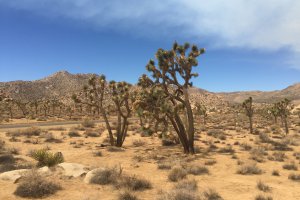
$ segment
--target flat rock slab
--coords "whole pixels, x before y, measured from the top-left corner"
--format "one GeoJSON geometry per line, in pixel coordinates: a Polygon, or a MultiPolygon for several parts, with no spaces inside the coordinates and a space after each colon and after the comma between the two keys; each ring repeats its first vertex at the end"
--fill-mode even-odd
{"type": "Polygon", "coordinates": [[[2,180],[11,182],[16,183],[23,175],[24,177],[24,174],[30,170],[27,169],[22,169],[18,170],[8,171],[0,174],[0,180],[2,180]]]}
{"type": "Polygon", "coordinates": [[[81,164],[75,163],[60,163],[57,167],[62,169],[64,173],[65,176],[74,177],[74,178],[82,176],[86,174],[89,170],[87,167],[81,164]]]}
{"type": "MultiPolygon", "coordinates": [[[[18,170],[8,171],[0,174],[0,180],[8,181],[11,182],[15,183],[21,178],[28,172],[31,170],[29,169],[20,169],[18,170]]],[[[51,175],[52,173],[50,169],[46,166],[36,170],[42,175],[51,175]]]]}
{"type": "Polygon", "coordinates": [[[95,169],[94,169],[88,172],[85,177],[84,179],[84,183],[90,184],[91,182],[92,177],[99,171],[102,171],[106,169],[104,168],[97,168],[95,169]]]}

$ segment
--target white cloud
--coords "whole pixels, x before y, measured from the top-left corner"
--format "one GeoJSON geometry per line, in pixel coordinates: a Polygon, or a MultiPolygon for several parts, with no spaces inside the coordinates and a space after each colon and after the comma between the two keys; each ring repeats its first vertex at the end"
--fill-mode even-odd
{"type": "Polygon", "coordinates": [[[76,20],[80,20],[99,28],[106,27],[129,31],[145,36],[152,35],[156,35],[156,33],[181,35],[202,39],[204,37],[213,37],[212,45],[216,47],[238,47],[254,49],[274,51],[284,48],[289,48],[292,53],[290,65],[300,70],[300,1],[294,0],[214,0],[210,1],[204,0],[135,0],[16,0],[12,1],[0,0],[0,4],[8,5],[17,9],[23,9],[52,17],[61,16],[76,20]]]}

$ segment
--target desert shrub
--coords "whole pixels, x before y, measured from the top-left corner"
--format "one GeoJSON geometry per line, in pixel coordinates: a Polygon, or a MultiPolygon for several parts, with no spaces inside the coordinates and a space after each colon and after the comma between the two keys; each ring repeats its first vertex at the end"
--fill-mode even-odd
{"type": "Polygon", "coordinates": [[[48,133],[44,136],[45,138],[45,142],[50,143],[61,143],[64,142],[60,139],[54,137],[52,133],[48,133]]]}
{"type": "Polygon", "coordinates": [[[297,165],[293,162],[290,163],[286,164],[285,163],[282,167],[284,168],[283,169],[289,170],[293,170],[297,171],[298,169],[297,165]]]}
{"type": "Polygon", "coordinates": [[[193,166],[188,166],[186,169],[187,173],[190,174],[197,175],[208,174],[209,172],[208,168],[204,166],[200,166],[192,165],[193,166]]]}
{"type": "Polygon", "coordinates": [[[53,127],[48,129],[50,131],[63,131],[67,130],[63,127],[53,127]]]}
{"type": "Polygon", "coordinates": [[[280,174],[278,170],[273,170],[272,173],[273,176],[280,176],[280,174]]]}
{"type": "Polygon", "coordinates": [[[40,198],[54,194],[59,190],[62,189],[61,186],[56,183],[47,180],[40,175],[35,171],[31,171],[22,179],[20,184],[17,187],[14,193],[16,195],[21,197],[30,198],[40,198]]]}
{"type": "Polygon", "coordinates": [[[250,159],[254,160],[258,162],[264,162],[264,156],[268,154],[267,153],[263,147],[256,147],[252,149],[250,153],[250,159]]]}
{"type": "Polygon", "coordinates": [[[0,155],[0,164],[4,164],[13,163],[15,162],[15,157],[14,159],[13,155],[9,154],[2,154],[4,155],[0,155]]]}
{"type": "Polygon", "coordinates": [[[207,135],[208,135],[221,140],[226,140],[226,136],[223,130],[217,129],[212,129],[211,131],[210,129],[207,133],[207,135]]]}
{"type": "Polygon", "coordinates": [[[81,135],[77,132],[79,131],[70,130],[68,133],[69,137],[81,137],[81,135]]]}
{"type": "Polygon", "coordinates": [[[118,183],[117,187],[122,187],[126,188],[130,190],[137,191],[141,191],[146,189],[150,189],[152,188],[152,184],[147,180],[143,178],[141,178],[134,176],[126,176],[122,177],[120,182],[118,183]]]}
{"type": "Polygon", "coordinates": [[[97,170],[91,179],[91,183],[96,184],[103,185],[112,184],[116,184],[121,175],[122,171],[120,168],[118,171],[117,167],[112,167],[114,168],[109,168],[101,169],[97,170]]]}
{"type": "Polygon", "coordinates": [[[213,189],[209,189],[205,191],[204,191],[202,195],[203,195],[204,198],[202,199],[207,200],[223,200],[223,199],[218,192],[217,192],[213,189]]]}
{"type": "Polygon", "coordinates": [[[274,161],[283,162],[286,157],[285,153],[281,152],[274,152],[271,157],[270,155],[268,158],[269,160],[274,161]]]}
{"type": "Polygon", "coordinates": [[[180,180],[184,179],[187,175],[187,171],[181,167],[174,167],[170,172],[168,176],[168,179],[173,182],[178,182],[176,181],[180,180]]]}
{"type": "Polygon", "coordinates": [[[238,174],[247,175],[258,174],[262,174],[262,170],[259,168],[258,168],[256,164],[252,164],[253,163],[249,164],[243,164],[237,171],[238,174]]]}
{"type": "Polygon", "coordinates": [[[197,181],[193,179],[191,180],[183,180],[177,183],[174,187],[174,189],[179,190],[181,189],[191,191],[196,191],[198,188],[197,181]]]}
{"type": "Polygon", "coordinates": [[[274,199],[270,196],[267,196],[260,194],[256,196],[255,199],[256,200],[272,200],[274,199]]]}
{"type": "Polygon", "coordinates": [[[215,164],[218,162],[215,160],[207,160],[207,162],[206,160],[204,164],[210,166],[215,164]]]}
{"type": "Polygon", "coordinates": [[[31,157],[38,161],[37,166],[40,167],[46,166],[51,167],[63,162],[64,162],[64,160],[63,156],[61,152],[53,153],[50,152],[46,149],[41,149],[39,150],[33,150],[30,154],[31,157]]]}
{"type": "Polygon", "coordinates": [[[82,121],[81,125],[86,128],[93,128],[95,126],[95,122],[94,122],[90,119],[86,118],[82,121]]]}
{"type": "Polygon", "coordinates": [[[98,132],[90,130],[88,130],[84,132],[85,136],[90,137],[100,137],[100,134],[98,132]]]}
{"type": "Polygon", "coordinates": [[[5,141],[4,141],[0,139],[0,152],[4,150],[5,148],[5,141]]]}
{"type": "Polygon", "coordinates": [[[102,157],[103,155],[104,154],[100,151],[97,151],[93,152],[93,155],[96,157],[102,157]]]}
{"type": "Polygon", "coordinates": [[[158,165],[158,169],[163,170],[168,170],[172,168],[172,166],[171,162],[170,162],[162,161],[164,162],[159,162],[158,165]]]}
{"type": "Polygon", "coordinates": [[[262,132],[260,132],[259,135],[259,139],[260,139],[262,143],[267,143],[271,142],[271,140],[268,133],[262,132]]]}
{"type": "Polygon", "coordinates": [[[161,142],[162,142],[162,146],[172,146],[177,144],[173,141],[169,139],[162,139],[161,142]]]}
{"type": "Polygon", "coordinates": [[[219,152],[222,153],[227,153],[232,154],[236,151],[231,147],[233,146],[226,146],[224,147],[219,149],[219,152]]]}
{"type": "Polygon", "coordinates": [[[132,142],[133,146],[137,147],[144,146],[146,144],[145,141],[138,139],[139,140],[135,140],[132,142]]]}
{"type": "Polygon", "coordinates": [[[240,146],[242,150],[248,151],[252,149],[252,146],[246,143],[242,143],[240,146]]]}
{"type": "Polygon", "coordinates": [[[118,200],[138,200],[138,198],[133,194],[129,191],[123,191],[125,192],[121,192],[118,197],[118,200]]]}
{"type": "Polygon", "coordinates": [[[260,180],[257,182],[257,188],[262,191],[264,192],[268,192],[272,189],[271,188],[260,180]]]}
{"type": "Polygon", "coordinates": [[[16,137],[24,136],[28,137],[35,136],[39,136],[41,133],[42,132],[40,128],[34,127],[29,127],[31,128],[27,128],[23,130],[17,130],[9,132],[6,133],[7,136],[16,137]]]}
{"type": "Polygon", "coordinates": [[[288,178],[294,181],[300,181],[300,174],[295,174],[293,173],[289,175],[288,178]]]}

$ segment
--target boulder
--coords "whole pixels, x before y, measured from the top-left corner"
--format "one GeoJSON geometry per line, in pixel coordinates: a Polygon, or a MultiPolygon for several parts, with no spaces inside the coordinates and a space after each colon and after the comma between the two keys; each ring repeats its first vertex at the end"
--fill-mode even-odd
{"type": "Polygon", "coordinates": [[[8,181],[11,182],[16,183],[25,173],[29,171],[28,169],[20,169],[18,170],[8,171],[0,174],[0,180],[8,181]]]}
{"type": "Polygon", "coordinates": [[[89,171],[87,167],[81,164],[75,163],[60,163],[57,167],[62,169],[65,176],[74,177],[74,178],[79,177],[84,175],[89,171]]]}

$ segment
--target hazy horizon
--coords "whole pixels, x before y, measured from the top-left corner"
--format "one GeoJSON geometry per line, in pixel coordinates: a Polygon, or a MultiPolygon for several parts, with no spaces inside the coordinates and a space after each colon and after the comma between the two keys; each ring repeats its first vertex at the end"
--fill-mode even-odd
{"type": "Polygon", "coordinates": [[[192,80],[195,86],[212,92],[251,91],[255,90],[266,91],[280,90],[300,81],[300,43],[298,37],[300,30],[300,2],[289,0],[283,2],[278,0],[254,1],[221,0],[209,2],[190,0],[186,1],[168,0],[163,2],[130,0],[126,4],[121,0],[103,1],[88,0],[40,1],[35,0],[23,1],[0,1],[0,82],[20,80],[34,80],[42,78],[61,70],[65,70],[74,73],[88,73],[105,74],[109,80],[124,80],[134,84],[142,73],[146,73],[145,66],[154,55],[158,48],[170,49],[174,41],[181,43],[188,42],[206,48],[207,52],[199,58],[199,66],[193,69],[200,74],[198,78],[192,80]]]}

